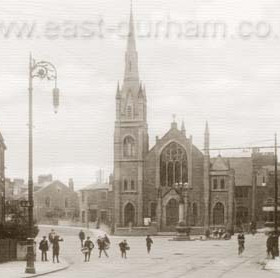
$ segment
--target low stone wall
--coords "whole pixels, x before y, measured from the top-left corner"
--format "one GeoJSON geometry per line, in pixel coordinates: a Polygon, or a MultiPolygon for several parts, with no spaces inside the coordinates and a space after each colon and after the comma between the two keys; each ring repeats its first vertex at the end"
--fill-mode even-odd
{"type": "Polygon", "coordinates": [[[136,227],[117,227],[115,230],[114,235],[117,236],[145,236],[149,234],[150,235],[157,235],[157,226],[155,225],[150,225],[152,226],[136,227]]]}
{"type": "Polygon", "coordinates": [[[0,242],[0,262],[4,262],[16,260],[17,258],[17,242],[16,240],[6,239],[1,239],[0,242]]]}

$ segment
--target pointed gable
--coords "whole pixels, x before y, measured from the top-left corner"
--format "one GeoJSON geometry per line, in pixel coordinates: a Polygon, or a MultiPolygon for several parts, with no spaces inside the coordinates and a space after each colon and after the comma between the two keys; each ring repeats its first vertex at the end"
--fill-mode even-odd
{"type": "Polygon", "coordinates": [[[212,165],[211,170],[218,171],[225,171],[229,170],[229,166],[227,161],[222,157],[221,156],[220,154],[213,162],[212,165]]]}

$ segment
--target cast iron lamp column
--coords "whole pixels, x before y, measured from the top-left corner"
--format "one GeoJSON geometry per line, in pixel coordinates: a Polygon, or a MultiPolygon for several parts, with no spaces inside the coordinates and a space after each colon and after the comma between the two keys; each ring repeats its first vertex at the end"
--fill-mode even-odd
{"type": "Polygon", "coordinates": [[[28,215],[29,237],[27,240],[27,262],[25,272],[28,273],[36,273],[35,269],[34,260],[34,243],[33,220],[33,209],[34,205],[33,196],[33,79],[36,78],[49,80],[53,80],[55,83],[55,87],[53,90],[53,99],[54,111],[56,114],[59,104],[59,91],[57,87],[57,72],[55,66],[49,62],[43,61],[37,62],[32,59],[32,55],[30,53],[29,66],[29,148],[28,171],[28,215]]]}

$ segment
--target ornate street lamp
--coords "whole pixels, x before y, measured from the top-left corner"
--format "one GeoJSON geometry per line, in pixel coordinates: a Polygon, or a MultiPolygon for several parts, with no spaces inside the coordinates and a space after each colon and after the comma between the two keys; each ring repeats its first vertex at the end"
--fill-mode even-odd
{"type": "Polygon", "coordinates": [[[38,78],[42,80],[44,79],[55,82],[55,87],[53,90],[53,99],[54,111],[56,114],[59,104],[59,91],[57,87],[57,71],[55,67],[52,63],[44,61],[37,62],[33,59],[30,53],[29,66],[29,150],[28,173],[28,219],[29,233],[29,237],[27,241],[27,262],[25,272],[35,274],[34,257],[34,244],[33,221],[33,208],[34,204],[33,197],[33,79],[38,78]]]}
{"type": "Polygon", "coordinates": [[[189,218],[189,191],[193,188],[187,182],[183,183],[182,182],[178,183],[175,183],[173,186],[180,198],[179,201],[179,219],[178,223],[176,227],[177,235],[174,239],[175,240],[188,240],[190,239],[189,235],[190,231],[189,218]],[[186,219],[184,216],[185,206],[187,206],[187,208],[186,219]],[[184,198],[186,197],[186,203],[184,199],[184,198]]]}

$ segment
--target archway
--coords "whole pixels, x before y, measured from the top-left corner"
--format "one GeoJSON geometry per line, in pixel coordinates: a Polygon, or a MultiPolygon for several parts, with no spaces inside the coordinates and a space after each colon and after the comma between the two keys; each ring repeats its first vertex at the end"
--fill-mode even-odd
{"type": "Polygon", "coordinates": [[[129,203],[127,204],[126,205],[124,211],[124,225],[127,226],[132,225],[132,227],[135,223],[135,210],[134,206],[130,203],[129,203]]]}
{"type": "Polygon", "coordinates": [[[198,208],[197,203],[193,203],[192,208],[192,213],[193,221],[192,225],[195,226],[197,225],[198,219],[198,208]]]}
{"type": "Polygon", "coordinates": [[[218,202],[215,206],[213,210],[213,224],[216,225],[224,225],[224,205],[222,203],[218,202]]]}
{"type": "Polygon", "coordinates": [[[173,226],[177,225],[177,224],[179,220],[179,204],[177,200],[175,199],[171,199],[166,206],[166,226],[173,226]]]}

